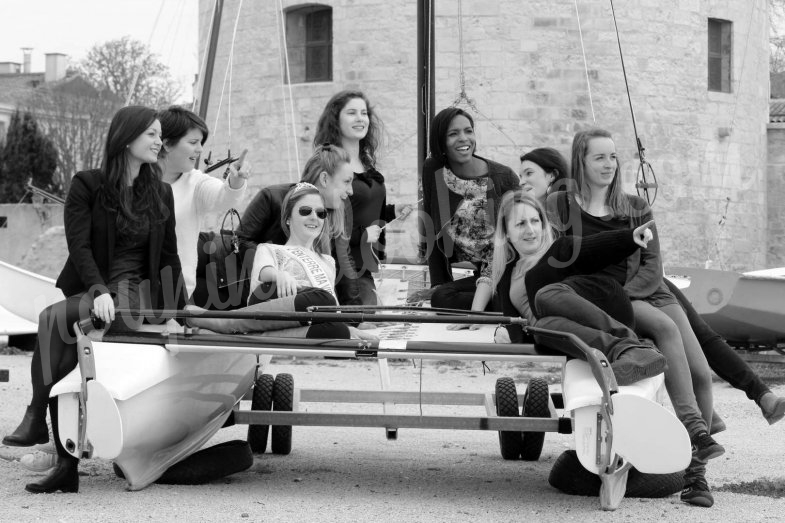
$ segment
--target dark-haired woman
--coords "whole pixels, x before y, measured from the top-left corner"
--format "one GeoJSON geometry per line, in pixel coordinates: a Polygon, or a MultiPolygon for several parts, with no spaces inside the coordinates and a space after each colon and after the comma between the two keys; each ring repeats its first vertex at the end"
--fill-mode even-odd
{"type": "MultiPolygon", "coordinates": [[[[331,97],[320,116],[314,140],[315,147],[325,143],[336,144],[346,150],[350,157],[350,166],[354,174],[350,199],[352,228],[349,242],[351,255],[357,274],[357,290],[363,305],[376,305],[378,301],[373,275],[379,268],[379,262],[385,259],[383,226],[396,217],[396,206],[387,204],[387,193],[384,176],[376,169],[376,153],[379,143],[382,125],[366,96],[361,91],[344,90],[331,97]]],[[[339,298],[342,303],[346,303],[339,277],[339,298]]]]}
{"type": "Polygon", "coordinates": [[[160,123],[154,110],[136,105],[118,110],[110,124],[101,169],[79,172],[74,177],[65,203],[64,220],[69,256],[56,284],[67,298],[45,309],[39,319],[38,345],[34,353],[31,369],[33,397],[22,422],[15,432],[3,439],[5,444],[25,446],[46,442],[48,438],[45,416],[48,404],[58,457],[57,465],[48,477],[38,482],[28,484],[25,489],[32,493],[77,492],[79,484],[77,468],[79,459],[69,454],[58,439],[57,398],[48,399],[52,385],[71,371],[78,363],[73,325],[92,308],[100,319],[112,323],[110,330],[135,329],[141,320],[137,315],[116,315],[116,308],[138,310],[143,303],[168,308],[182,308],[185,303],[175,230],[174,204],[171,187],[162,182],[157,162],[162,143],[160,123]]]}
{"type": "Polygon", "coordinates": [[[481,311],[486,309],[492,295],[491,278],[491,264],[495,223],[500,200],[504,193],[519,186],[520,179],[510,168],[477,155],[473,118],[461,108],[452,107],[440,111],[431,122],[429,143],[430,155],[423,165],[422,179],[424,219],[421,223],[421,236],[427,254],[431,285],[435,288],[431,298],[431,306],[481,311]],[[470,262],[474,267],[474,275],[456,281],[452,277],[451,263],[470,262]]]}
{"type": "Polygon", "coordinates": [[[564,157],[555,149],[548,147],[534,149],[520,156],[521,163],[519,173],[522,187],[524,191],[531,192],[534,197],[542,202],[551,192],[565,189],[566,181],[570,175],[568,164],[564,157]]]}
{"type": "Polygon", "coordinates": [[[209,175],[194,167],[209,133],[204,120],[191,111],[177,106],[159,112],[163,145],[159,158],[163,181],[171,185],[176,204],[175,209],[177,229],[178,251],[182,266],[183,278],[190,297],[196,288],[196,273],[198,257],[197,246],[202,219],[205,214],[214,211],[223,211],[239,206],[245,193],[250,168],[248,162],[243,162],[239,169],[230,163],[225,181],[209,175]]]}

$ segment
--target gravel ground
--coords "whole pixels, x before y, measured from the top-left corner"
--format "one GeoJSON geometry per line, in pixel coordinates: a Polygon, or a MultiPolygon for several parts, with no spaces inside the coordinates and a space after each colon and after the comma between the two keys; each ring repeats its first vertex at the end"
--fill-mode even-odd
{"type": "MultiPolygon", "coordinates": [[[[548,474],[555,459],[573,443],[570,436],[549,433],[539,462],[512,462],[501,460],[496,433],[479,431],[401,430],[396,441],[385,440],[383,429],[295,427],[291,456],[258,455],[251,469],[210,484],[199,486],[152,485],[141,491],[130,493],[105,460],[82,460],[79,494],[30,495],[23,490],[24,484],[42,477],[21,467],[17,460],[26,450],[0,446],[0,494],[3,500],[1,521],[395,521],[594,521],[614,522],[683,521],[783,521],[785,509],[785,462],[785,422],[769,427],[754,404],[724,383],[714,383],[715,402],[729,429],[717,437],[728,453],[710,463],[708,479],[717,503],[710,510],[681,504],[677,495],[662,499],[625,499],[616,512],[601,512],[597,498],[566,496],[548,485],[548,474]]],[[[404,361],[391,364],[393,386],[417,391],[422,371],[423,390],[490,392],[498,376],[510,375],[521,385],[533,373],[543,373],[558,382],[558,374],[551,370],[533,370],[524,366],[492,364],[484,375],[480,365],[451,362],[427,362],[422,369],[404,361]]],[[[274,361],[270,371],[292,373],[299,388],[378,388],[379,377],[374,362],[309,359],[274,361]]],[[[17,425],[29,396],[29,355],[0,356],[0,369],[10,370],[10,382],[0,384],[0,433],[8,433],[17,425]]],[[[212,443],[245,437],[246,427],[236,426],[219,431],[212,443]]],[[[482,414],[467,407],[425,407],[424,413],[482,414]]],[[[302,404],[300,408],[315,411],[351,411],[361,407],[302,404]]],[[[785,395],[785,386],[774,387],[775,391],[785,395]]],[[[381,412],[375,405],[364,412],[381,412]]]]}

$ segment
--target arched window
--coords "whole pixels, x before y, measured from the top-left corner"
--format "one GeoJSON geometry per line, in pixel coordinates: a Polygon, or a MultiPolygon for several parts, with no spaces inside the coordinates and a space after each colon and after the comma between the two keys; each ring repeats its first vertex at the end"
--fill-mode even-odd
{"type": "Polygon", "coordinates": [[[317,82],[332,81],[332,7],[320,5],[309,5],[292,8],[286,11],[286,43],[289,65],[289,83],[317,82]]]}

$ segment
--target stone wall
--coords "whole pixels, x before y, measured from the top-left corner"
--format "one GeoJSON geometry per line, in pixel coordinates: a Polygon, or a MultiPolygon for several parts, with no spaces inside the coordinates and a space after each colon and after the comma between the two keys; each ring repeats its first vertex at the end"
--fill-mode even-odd
{"type": "Polygon", "coordinates": [[[767,177],[768,243],[766,267],[780,267],[785,266],[785,123],[769,123],[768,128],[768,162],[767,177]]]}
{"type": "MultiPolygon", "coordinates": [[[[665,265],[704,266],[743,270],[764,267],[768,261],[766,194],[766,125],[768,113],[768,3],[725,0],[642,0],[616,4],[616,13],[638,131],[661,187],[654,208],[661,236],[665,265]],[[708,17],[733,21],[733,66],[731,94],[707,91],[708,17]]],[[[581,38],[574,3],[542,0],[501,0],[494,2],[464,1],[436,1],[436,111],[453,103],[461,91],[460,61],[462,56],[466,92],[477,110],[478,153],[516,168],[520,154],[534,147],[551,145],[568,155],[574,132],[595,125],[613,131],[623,166],[625,188],[633,192],[638,163],[633,129],[611,11],[608,2],[579,2],[581,38]]],[[[283,83],[281,21],[276,2],[245,2],[237,27],[231,85],[224,82],[239,0],[226,0],[207,120],[213,132],[206,148],[222,156],[230,145],[234,152],[248,146],[254,169],[252,187],[294,180],[310,152],[314,126],[327,99],[338,90],[357,87],[367,93],[384,122],[387,136],[378,167],[386,175],[390,201],[416,201],[416,2],[380,0],[325,0],[319,3],[333,7],[333,82],[287,85],[283,83]]],[[[204,54],[213,1],[200,0],[200,56],[204,54]]],[[[305,2],[282,0],[284,9],[305,2]]]]}

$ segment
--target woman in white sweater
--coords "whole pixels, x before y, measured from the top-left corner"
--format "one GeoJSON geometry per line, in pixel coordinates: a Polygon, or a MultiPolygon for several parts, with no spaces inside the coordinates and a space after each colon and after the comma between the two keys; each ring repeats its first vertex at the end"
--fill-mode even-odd
{"type": "Polygon", "coordinates": [[[207,213],[226,210],[240,205],[246,190],[248,176],[250,171],[248,163],[243,161],[239,169],[230,164],[228,175],[225,180],[213,177],[195,168],[195,164],[208,137],[208,129],[204,121],[195,113],[177,106],[173,106],[158,113],[158,118],[161,123],[163,145],[159,157],[159,164],[163,173],[163,180],[171,185],[174,194],[177,244],[184,280],[189,296],[193,294],[196,284],[196,272],[198,256],[197,247],[202,217],[207,213]]]}

